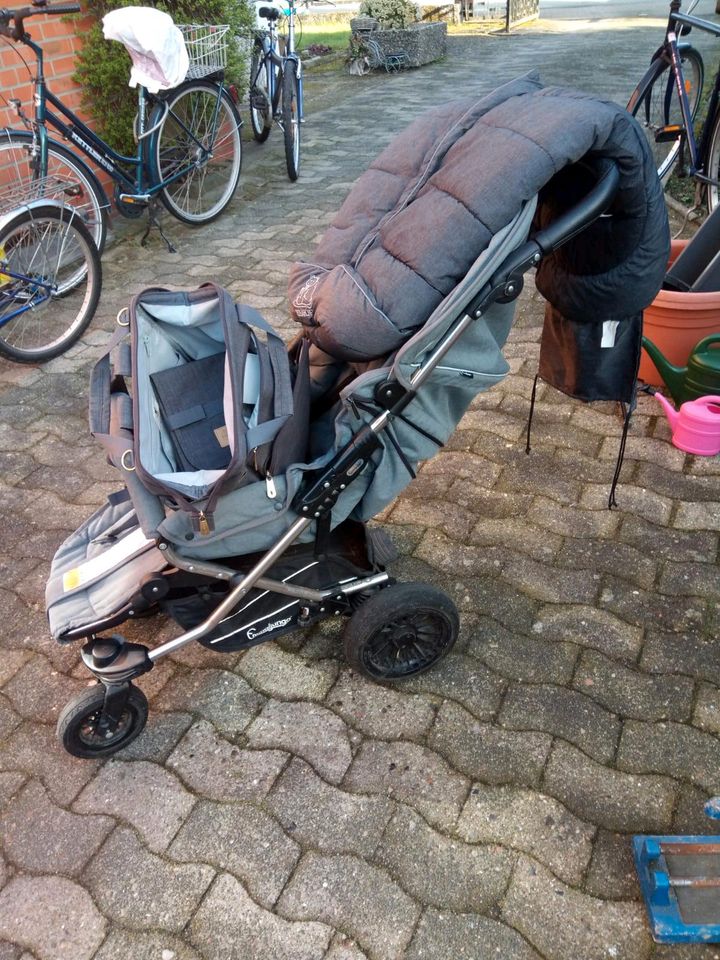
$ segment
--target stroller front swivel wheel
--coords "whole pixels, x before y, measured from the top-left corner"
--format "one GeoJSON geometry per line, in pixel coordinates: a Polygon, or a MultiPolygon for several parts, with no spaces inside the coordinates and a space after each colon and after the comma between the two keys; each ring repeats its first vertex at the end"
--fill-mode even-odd
{"type": "Polygon", "coordinates": [[[79,758],[96,759],[108,756],[125,747],[140,734],[146,723],[148,712],[148,702],[143,692],[130,684],[127,700],[116,724],[108,725],[104,716],[106,697],[105,686],[99,683],[84,691],[66,705],[59,717],[57,727],[58,738],[69,753],[79,758]]]}
{"type": "Polygon", "coordinates": [[[394,585],[379,591],[357,609],[348,622],[343,635],[345,656],[349,665],[358,672],[373,680],[393,680],[418,674],[430,668],[452,648],[458,636],[459,619],[456,607],[450,598],[439,589],[423,583],[404,583],[394,585]]]}

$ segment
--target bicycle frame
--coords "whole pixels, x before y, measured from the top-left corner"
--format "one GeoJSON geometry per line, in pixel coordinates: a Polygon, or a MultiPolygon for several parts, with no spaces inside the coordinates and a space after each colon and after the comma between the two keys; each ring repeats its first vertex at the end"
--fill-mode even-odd
{"type": "MultiPolygon", "coordinates": [[[[720,96],[720,69],[716,74],[712,92],[708,105],[707,115],[703,125],[699,145],[695,136],[693,120],[684,83],[681,62],[681,48],[675,28],[679,25],[681,35],[683,26],[693,27],[720,38],[720,26],[687,14],[680,13],[680,0],[672,0],[665,42],[653,59],[662,57],[670,63],[676,86],[690,158],[690,175],[705,183],[718,183],[702,173],[702,158],[706,155],[720,96]]],[[[666,117],[669,114],[670,101],[672,94],[672,85],[668,83],[665,104],[666,117]]]]}
{"type": "Polygon", "coordinates": [[[282,73],[284,66],[284,61],[277,48],[276,42],[277,34],[274,25],[271,21],[268,31],[263,31],[259,38],[262,44],[263,56],[260,60],[255,75],[251,78],[250,89],[256,87],[258,79],[265,69],[267,73],[268,101],[274,118],[278,107],[282,73]],[[280,70],[277,84],[275,73],[269,66],[276,65],[280,70]]]}
{"type": "MultiPolygon", "coordinates": [[[[5,316],[0,316],[0,328],[12,320],[26,312],[33,309],[51,299],[57,289],[57,285],[42,280],[36,276],[18,273],[10,269],[4,257],[6,252],[0,246],[0,305],[4,302],[17,302],[13,293],[14,285],[10,285],[10,290],[6,289],[8,285],[6,278],[16,281],[26,282],[33,285],[35,289],[43,293],[42,299],[32,298],[13,312],[5,316]]],[[[39,205],[48,205],[46,200],[34,201],[26,205],[30,210],[39,205]]],[[[13,219],[13,214],[0,219],[0,227],[4,228],[5,224],[13,219]]],[[[58,209],[63,209],[58,203],[58,209]]]]}
{"type": "MultiPolygon", "coordinates": [[[[166,103],[163,99],[152,95],[142,86],[138,88],[137,151],[135,156],[126,156],[114,150],[48,89],[44,74],[43,49],[26,35],[23,42],[34,51],[37,62],[37,71],[34,80],[35,123],[31,126],[39,141],[41,172],[47,171],[48,153],[48,139],[47,124],[51,126],[106,172],[120,186],[120,199],[129,202],[146,202],[194,168],[195,164],[188,164],[157,184],[149,182],[143,148],[143,140],[154,132],[158,124],[149,130],[145,128],[148,103],[166,103]],[[134,168],[134,175],[126,171],[123,167],[134,168]],[[60,115],[47,108],[49,103],[60,115]]],[[[179,116],[169,111],[174,120],[202,152],[203,160],[211,154],[193,135],[179,116]]],[[[224,85],[220,80],[212,123],[214,137],[224,85]]]]}
{"type": "MultiPolygon", "coordinates": [[[[6,316],[0,317],[0,328],[12,320],[26,312],[35,308],[50,299],[55,289],[54,285],[42,281],[37,278],[13,272],[0,260],[0,277],[8,277],[12,280],[23,281],[33,284],[36,288],[43,291],[44,295],[41,299],[33,299],[6,316]]],[[[4,290],[4,283],[0,288],[0,303],[4,301],[14,302],[13,287],[10,291],[4,290]]]]}

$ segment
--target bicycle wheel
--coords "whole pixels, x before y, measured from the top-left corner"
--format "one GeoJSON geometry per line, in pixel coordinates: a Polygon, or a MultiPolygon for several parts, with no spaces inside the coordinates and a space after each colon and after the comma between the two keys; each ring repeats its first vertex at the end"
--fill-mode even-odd
{"type": "Polygon", "coordinates": [[[256,43],[253,49],[250,78],[256,78],[250,93],[250,116],[252,132],[256,141],[260,143],[265,142],[269,136],[272,124],[272,111],[270,85],[270,70],[274,71],[277,84],[277,66],[267,61],[260,66],[264,56],[264,52],[260,44],[256,43]]]}
{"type": "Polygon", "coordinates": [[[150,146],[155,183],[176,178],[159,192],[164,205],[177,219],[190,224],[208,223],[218,217],[231,200],[238,182],[241,164],[240,116],[228,93],[210,81],[198,80],[187,83],[169,93],[167,100],[169,109],[150,146]]]}
{"type": "Polygon", "coordinates": [[[716,182],[707,184],[707,198],[708,212],[711,214],[720,202],[720,188],[717,182],[720,178],[720,110],[716,115],[708,153],[706,172],[707,176],[716,182]]]}
{"type": "Polygon", "coordinates": [[[287,172],[291,181],[296,181],[299,175],[300,157],[300,134],[297,65],[293,60],[287,60],[283,74],[282,87],[282,109],[283,127],[287,172]]]}
{"type": "Polygon", "coordinates": [[[21,210],[0,228],[0,354],[20,363],[35,363],[52,359],[67,350],[84,332],[95,313],[101,290],[101,270],[100,257],[92,236],[74,209],[42,204],[21,210]]]}
{"type": "MultiPolygon", "coordinates": [[[[94,174],[84,161],[60,143],[48,140],[48,163],[47,176],[69,181],[69,187],[62,197],[63,206],[71,206],[79,212],[101,254],[106,241],[108,204],[105,195],[94,174]]],[[[21,131],[7,130],[0,135],[0,194],[19,184],[39,181],[38,163],[32,152],[32,134],[21,131]]],[[[33,188],[29,186],[27,199],[41,199],[43,195],[43,184],[39,183],[33,188]]],[[[48,186],[47,191],[52,192],[52,187],[48,186]]]]}
{"type": "MultiPolygon", "coordinates": [[[[680,134],[673,140],[656,142],[656,136],[659,130],[670,125],[682,126],[683,120],[673,74],[668,63],[662,60],[655,60],[630,97],[627,109],[642,125],[654,156],[659,177],[663,180],[670,174],[680,149],[680,134]]],[[[679,50],[684,82],[692,118],[694,119],[699,105],[704,79],[704,68],[701,56],[692,46],[679,50]]]]}

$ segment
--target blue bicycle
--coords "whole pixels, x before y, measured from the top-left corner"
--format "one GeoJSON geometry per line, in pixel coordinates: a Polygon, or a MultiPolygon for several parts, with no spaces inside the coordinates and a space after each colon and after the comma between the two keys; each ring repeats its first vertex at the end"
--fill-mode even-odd
{"type": "Polygon", "coordinates": [[[3,197],[3,205],[11,211],[0,218],[0,355],[17,362],[36,363],[52,359],[67,350],[83,333],[93,318],[101,291],[101,267],[99,253],[91,235],[71,201],[76,192],[76,185],[53,179],[34,183],[35,192],[44,196],[16,208],[17,194],[3,197]]]}
{"type": "Polygon", "coordinates": [[[267,29],[257,31],[253,47],[250,77],[250,118],[254,138],[261,143],[268,139],[274,120],[283,130],[287,171],[290,181],[298,180],[300,165],[300,124],[303,118],[302,75],[302,63],[295,47],[295,18],[297,10],[295,0],[290,0],[289,8],[283,9],[273,5],[258,6],[257,15],[268,22],[267,29]],[[284,13],[287,18],[287,37],[281,37],[278,32],[278,20],[284,13]]]}

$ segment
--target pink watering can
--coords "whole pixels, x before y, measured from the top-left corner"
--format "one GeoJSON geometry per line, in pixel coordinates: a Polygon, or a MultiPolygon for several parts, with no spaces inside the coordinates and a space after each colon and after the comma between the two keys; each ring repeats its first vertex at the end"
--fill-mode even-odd
{"type": "Polygon", "coordinates": [[[702,397],[683,403],[677,412],[664,396],[656,391],[655,396],[662,406],[669,421],[672,431],[672,444],[682,450],[696,455],[713,456],[720,453],[720,396],[713,395],[702,397]]]}

